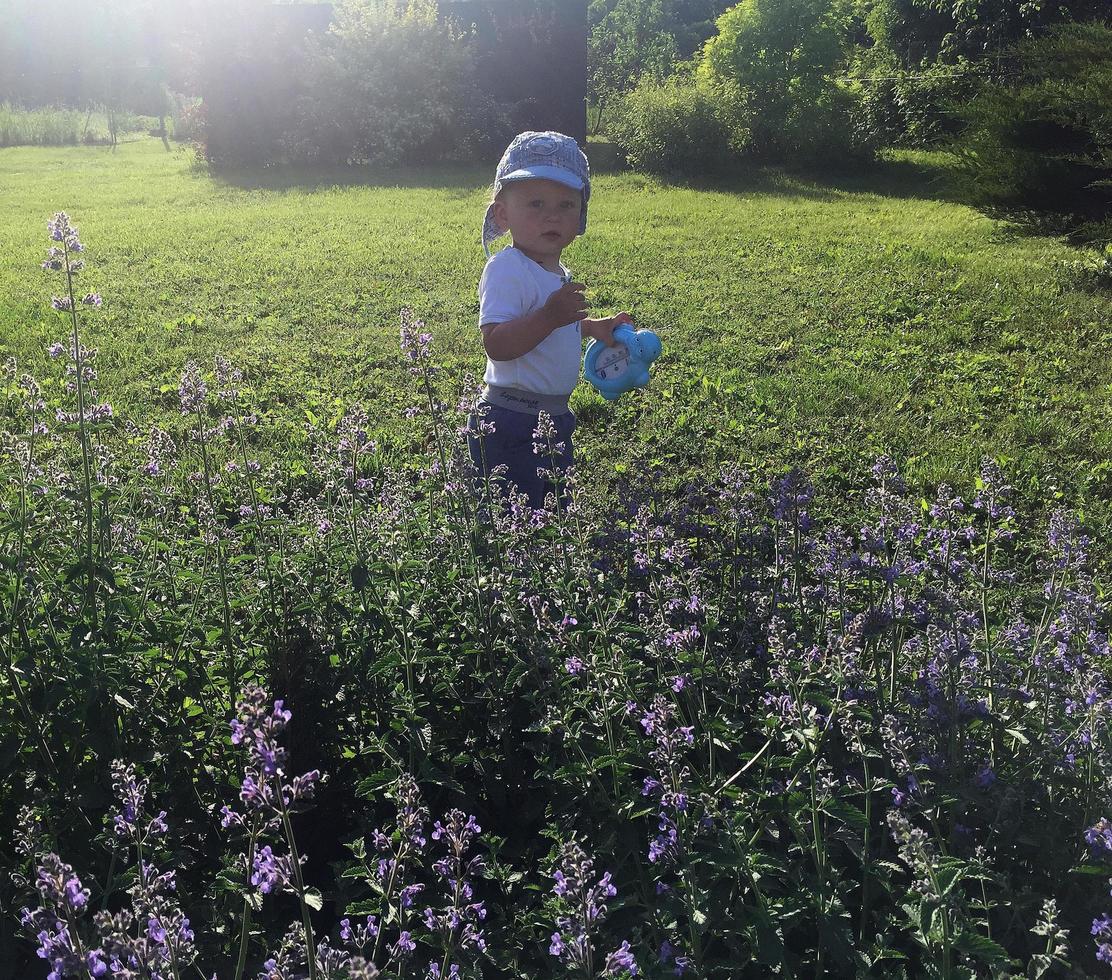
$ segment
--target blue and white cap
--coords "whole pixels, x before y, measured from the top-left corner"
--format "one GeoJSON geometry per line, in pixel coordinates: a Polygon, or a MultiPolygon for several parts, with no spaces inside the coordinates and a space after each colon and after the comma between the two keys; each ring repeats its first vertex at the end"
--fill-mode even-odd
{"type": "MultiPolygon", "coordinates": [[[[590,194],[590,180],[588,160],[574,139],[561,133],[549,131],[541,132],[528,131],[520,134],[511,141],[498,164],[493,190],[495,198],[506,184],[520,180],[537,179],[552,180],[582,192],[583,201],[579,234],[586,231],[588,198],[590,194]]],[[[493,221],[493,202],[488,208],[484,220],[482,241],[485,254],[490,257],[490,244],[506,232],[493,221]]]]}

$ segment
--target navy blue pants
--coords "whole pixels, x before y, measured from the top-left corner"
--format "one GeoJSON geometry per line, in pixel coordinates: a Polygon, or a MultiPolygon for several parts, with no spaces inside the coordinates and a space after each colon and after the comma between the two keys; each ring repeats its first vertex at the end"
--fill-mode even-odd
{"type": "MultiPolygon", "coordinates": [[[[533,433],[537,426],[537,416],[504,408],[484,402],[485,420],[494,425],[494,432],[483,437],[469,436],[468,441],[471,457],[480,472],[486,475],[498,465],[507,466],[506,482],[527,495],[531,507],[536,508],[543,506],[546,493],[556,488],[546,474],[555,469],[563,473],[572,463],[572,437],[576,424],[576,417],[571,411],[552,417],[558,434],[553,441],[564,445],[562,451],[552,455],[536,455],[533,449],[533,433]]],[[[473,415],[470,428],[477,429],[478,419],[473,415]]]]}

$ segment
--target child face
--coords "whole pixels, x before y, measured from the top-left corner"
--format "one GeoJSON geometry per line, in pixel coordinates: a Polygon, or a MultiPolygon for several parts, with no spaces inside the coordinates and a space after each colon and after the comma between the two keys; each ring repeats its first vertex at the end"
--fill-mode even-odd
{"type": "Polygon", "coordinates": [[[582,193],[565,185],[548,179],[530,179],[512,183],[505,187],[495,203],[494,217],[497,222],[511,233],[514,246],[542,265],[558,263],[562,250],[579,234],[582,205],[582,193]]]}

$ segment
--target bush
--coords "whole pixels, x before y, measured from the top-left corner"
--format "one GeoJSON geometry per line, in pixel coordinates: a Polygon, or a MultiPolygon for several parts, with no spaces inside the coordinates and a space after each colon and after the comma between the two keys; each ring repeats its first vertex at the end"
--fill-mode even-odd
{"type": "Polygon", "coordinates": [[[495,106],[479,93],[468,39],[454,34],[433,15],[351,3],[338,6],[333,30],[313,42],[309,56],[310,73],[306,93],[297,101],[293,128],[284,141],[289,156],[298,160],[388,165],[417,160],[465,159],[479,152],[490,155],[492,143],[503,144],[510,137],[507,124],[498,125],[495,106]]]}
{"type": "Polygon", "coordinates": [[[854,68],[855,83],[859,96],[853,110],[855,132],[865,141],[885,145],[923,147],[958,134],[961,129],[960,106],[974,94],[985,74],[969,60],[961,59],[955,64],[925,62],[905,69],[883,52],[873,49],[864,54],[854,68]]]}
{"type": "Polygon", "coordinates": [[[719,172],[738,159],[748,142],[749,134],[743,101],[736,92],[724,87],[717,90],[683,79],[674,79],[664,83],[644,82],[624,98],[609,133],[625,154],[631,165],[646,172],[668,175],[691,175],[719,172]]]}
{"type": "Polygon", "coordinates": [[[204,130],[204,103],[198,98],[175,93],[171,97],[171,125],[173,138],[180,141],[198,141],[202,138],[204,130]]]}
{"type": "Polygon", "coordinates": [[[829,160],[854,155],[862,148],[855,144],[849,112],[854,96],[830,77],[844,59],[841,39],[845,30],[840,6],[832,0],[744,0],[717,19],[718,34],[706,43],[698,69],[700,80],[718,87],[730,87],[744,92],[751,121],[750,152],[756,156],[773,159],[829,160]]]}
{"type": "Polygon", "coordinates": [[[967,188],[974,203],[990,213],[1022,223],[1041,231],[1069,234],[1078,240],[1112,241],[1112,26],[1100,23],[1060,25],[1042,37],[1017,46],[1011,53],[1012,79],[987,83],[962,113],[968,124],[960,145],[967,188]]]}
{"type": "Polygon", "coordinates": [[[307,73],[305,33],[300,24],[261,17],[294,8],[279,6],[252,8],[260,20],[249,21],[246,8],[231,5],[215,8],[217,19],[210,29],[199,72],[199,89],[203,97],[203,112],[195,119],[203,123],[198,136],[199,147],[208,163],[218,166],[260,166],[281,161],[284,136],[291,124],[290,109],[303,89],[302,80],[307,73]]]}

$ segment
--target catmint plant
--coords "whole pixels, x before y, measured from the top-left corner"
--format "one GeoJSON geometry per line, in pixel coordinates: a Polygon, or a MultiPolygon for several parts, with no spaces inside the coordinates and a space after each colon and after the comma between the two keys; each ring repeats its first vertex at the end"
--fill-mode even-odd
{"type": "Polygon", "coordinates": [[[405,968],[417,950],[417,898],[425,889],[425,883],[414,879],[422,865],[428,843],[427,830],[428,813],[415,780],[407,773],[402,773],[393,789],[392,795],[396,805],[395,827],[389,834],[379,827],[374,830],[371,838],[376,857],[368,852],[365,839],[359,839],[348,846],[360,864],[345,874],[361,877],[377,896],[378,915],[369,915],[364,923],[353,925],[350,919],[343,920],[341,936],[349,950],[365,956],[370,963],[381,963],[383,972],[405,968]]]}
{"type": "MultiPolygon", "coordinates": [[[[324,778],[317,769],[289,779],[286,769],[288,754],[278,739],[293,717],[281,699],[270,702],[265,691],[257,685],[248,685],[237,708],[237,717],[231,721],[231,742],[245,753],[244,773],[239,794],[243,812],[226,805],[220,810],[224,828],[237,828],[247,833],[247,853],[243,857],[244,882],[264,894],[285,890],[292,891],[298,899],[301,909],[305,956],[311,980],[316,980],[318,972],[310,906],[319,907],[319,895],[306,887],[290,815],[307,807],[324,778]],[[263,833],[279,831],[287,850],[287,854],[275,854],[271,845],[260,845],[263,833]]],[[[242,975],[246,962],[252,903],[246,889],[236,979],[242,975]]]]}
{"type": "Polygon", "coordinates": [[[558,914],[556,920],[557,930],[552,934],[549,950],[572,974],[586,978],[636,976],[640,970],[627,940],[623,940],[620,946],[605,956],[600,956],[595,945],[608,915],[607,901],[618,894],[609,871],[592,883],[594,862],[574,840],[561,847],[558,866],[553,875],[555,883],[553,893],[558,914]]]}
{"type": "Polygon", "coordinates": [[[486,942],[480,923],[486,918],[487,912],[483,901],[474,901],[473,878],[484,873],[484,863],[481,856],[467,853],[478,839],[482,829],[473,817],[456,808],[446,814],[443,820],[434,822],[430,837],[447,851],[433,863],[433,868],[449,899],[449,904],[439,910],[427,905],[424,911],[424,921],[430,935],[443,950],[440,961],[430,961],[428,971],[430,978],[460,977],[461,965],[453,959],[458,954],[473,956],[486,950],[486,942]]]}
{"type": "Polygon", "coordinates": [[[81,452],[84,529],[82,548],[84,559],[85,597],[84,606],[95,623],[97,617],[96,600],[97,583],[94,526],[95,509],[91,425],[112,418],[113,412],[110,404],[98,401],[97,392],[89,386],[96,380],[95,362],[96,351],[85,347],[82,341],[78,312],[79,306],[98,308],[103,304],[99,293],[87,293],[78,299],[75,280],[85,267],[84,246],[78,238],[78,229],[72,225],[66,212],[58,212],[48,223],[49,238],[54,242],[42,267],[48,271],[63,274],[65,278],[65,293],[51,297],[51,304],[54,309],[67,315],[70,322],[69,348],[56,341],[49,350],[52,357],[62,356],[68,350],[65,391],[76,396],[76,411],[58,408],[57,417],[59,423],[76,427],[81,452]]]}
{"type": "Polygon", "coordinates": [[[41,858],[37,869],[35,885],[39,894],[40,906],[34,910],[24,907],[20,917],[21,926],[39,943],[35,954],[50,965],[46,980],[61,980],[65,977],[81,976],[87,971],[95,976],[98,969],[101,976],[106,972],[103,949],[86,947],[81,937],[81,920],[87,910],[90,894],[71,867],[54,854],[48,854],[41,858]]]}

